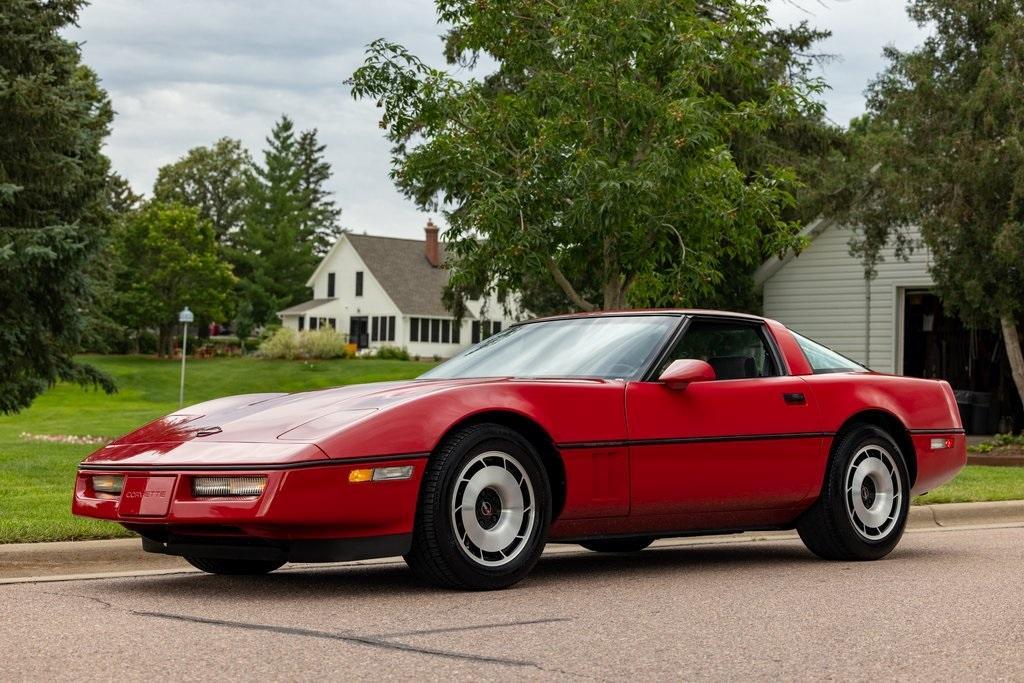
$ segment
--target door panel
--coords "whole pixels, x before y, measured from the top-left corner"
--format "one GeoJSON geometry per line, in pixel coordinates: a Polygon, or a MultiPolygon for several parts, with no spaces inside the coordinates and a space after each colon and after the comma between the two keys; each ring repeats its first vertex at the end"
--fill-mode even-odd
{"type": "Polygon", "coordinates": [[[762,377],[747,379],[696,382],[679,391],[657,382],[632,382],[626,388],[626,411],[630,445],[631,515],[648,515],[782,508],[796,506],[819,487],[823,473],[826,438],[822,436],[818,411],[807,383],[799,377],[762,377]]]}

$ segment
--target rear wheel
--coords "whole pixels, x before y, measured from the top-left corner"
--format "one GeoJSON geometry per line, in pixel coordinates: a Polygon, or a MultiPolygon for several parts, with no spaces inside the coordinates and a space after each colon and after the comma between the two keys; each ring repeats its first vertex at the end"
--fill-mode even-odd
{"type": "Polygon", "coordinates": [[[649,546],[655,539],[650,537],[632,537],[628,538],[596,539],[579,543],[586,549],[596,552],[615,553],[631,553],[641,551],[649,546]]]}
{"type": "Polygon", "coordinates": [[[187,556],[183,558],[196,568],[208,573],[223,575],[262,575],[273,571],[284,565],[285,561],[227,559],[215,558],[204,558],[187,556]]]}
{"type": "Polygon", "coordinates": [[[468,427],[447,438],[432,458],[424,476],[411,551],[404,559],[415,572],[432,583],[455,588],[485,590],[505,588],[518,582],[531,570],[544,548],[551,514],[550,484],[542,462],[532,444],[517,432],[497,424],[482,424],[468,427]]]}
{"type": "Polygon", "coordinates": [[[897,545],[904,531],[908,515],[910,486],[908,472],[903,453],[888,432],[871,425],[857,425],[839,437],[833,449],[820,498],[798,523],[798,531],[806,546],[817,555],[825,559],[842,560],[871,560],[883,558],[897,545]]]}

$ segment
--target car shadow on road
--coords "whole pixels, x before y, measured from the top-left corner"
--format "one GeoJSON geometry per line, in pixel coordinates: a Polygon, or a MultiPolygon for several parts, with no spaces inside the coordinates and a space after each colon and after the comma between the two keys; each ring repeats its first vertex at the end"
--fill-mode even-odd
{"type": "MultiPolygon", "coordinates": [[[[578,588],[589,582],[599,583],[628,573],[635,577],[676,578],[723,570],[776,572],[798,566],[834,571],[871,565],[876,563],[825,562],[798,545],[756,542],[709,546],[696,545],[652,548],[638,553],[606,554],[585,551],[548,554],[542,557],[529,577],[528,585],[535,587],[551,583],[570,582],[578,588]]],[[[389,563],[343,564],[324,566],[306,565],[255,577],[211,576],[196,573],[136,578],[119,588],[121,592],[163,596],[180,591],[192,598],[224,598],[234,593],[248,601],[275,600],[316,596],[320,599],[364,598],[372,593],[392,598],[444,591],[420,581],[399,559],[389,563]]],[[[899,549],[880,563],[899,563],[938,556],[947,559],[950,551],[912,547],[899,549]]]]}

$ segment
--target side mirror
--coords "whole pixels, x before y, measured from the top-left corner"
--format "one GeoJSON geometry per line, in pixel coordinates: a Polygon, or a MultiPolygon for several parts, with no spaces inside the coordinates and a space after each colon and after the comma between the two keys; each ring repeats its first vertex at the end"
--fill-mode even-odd
{"type": "Polygon", "coordinates": [[[672,362],[659,377],[659,381],[664,383],[672,390],[684,390],[691,382],[710,381],[716,380],[716,374],[711,365],[704,361],[695,359],[680,359],[672,362]]]}

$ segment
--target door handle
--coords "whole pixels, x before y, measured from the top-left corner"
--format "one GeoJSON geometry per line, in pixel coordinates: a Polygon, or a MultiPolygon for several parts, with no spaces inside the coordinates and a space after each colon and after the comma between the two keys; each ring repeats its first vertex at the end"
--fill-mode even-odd
{"type": "Polygon", "coordinates": [[[792,393],[783,393],[783,398],[786,404],[791,405],[806,405],[806,399],[804,394],[799,392],[794,392],[792,393]]]}

